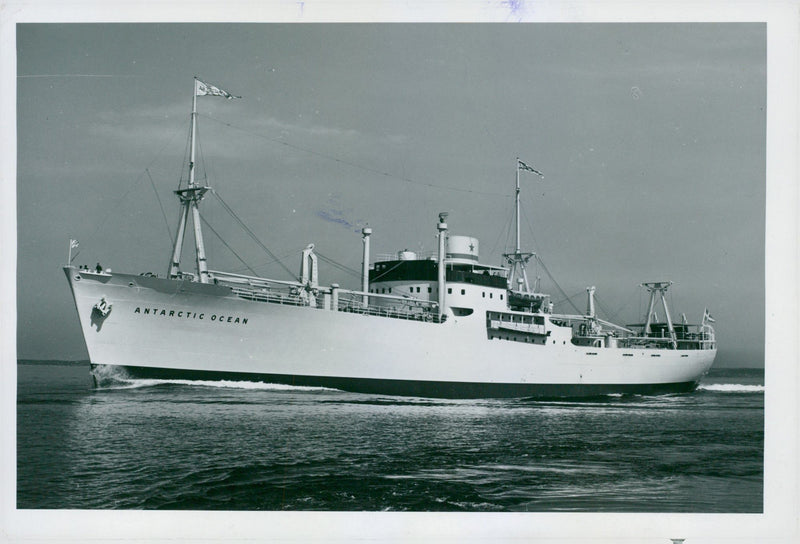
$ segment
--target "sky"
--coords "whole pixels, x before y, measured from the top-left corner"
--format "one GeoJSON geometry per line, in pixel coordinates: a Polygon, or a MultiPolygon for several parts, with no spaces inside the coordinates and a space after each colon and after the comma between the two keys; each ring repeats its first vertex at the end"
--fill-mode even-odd
{"type": "MultiPolygon", "coordinates": [[[[717,366],[764,366],[767,32],[765,23],[554,24],[22,24],[17,27],[17,357],[24,359],[86,359],[86,352],[63,271],[70,237],[81,242],[74,265],[100,263],[117,271],[166,273],[179,212],[173,192],[184,172],[194,75],[243,98],[198,97],[200,174],[270,250],[292,270],[299,268],[299,252],[312,241],[321,254],[357,271],[361,263],[361,226],[371,226],[373,257],[402,250],[435,251],[437,212],[448,211],[450,232],[478,237],[482,262],[500,264],[501,254],[513,247],[512,220],[516,157],[544,172],[544,178],[522,174],[522,247],[538,254],[559,286],[541,268],[532,270],[562,312],[574,311],[560,291],[583,311],[587,286],[596,286],[601,315],[624,324],[640,320],[648,302],[639,282],[671,280],[671,314],[698,323],[707,307],[715,318],[719,348],[717,366]]],[[[203,201],[202,217],[226,242],[204,229],[210,269],[249,272],[226,244],[259,274],[286,280],[289,275],[240,230],[214,196],[203,201]]],[[[357,289],[358,278],[322,262],[319,281],[357,289]]],[[[187,237],[184,264],[190,269],[192,241],[187,237]]]]}

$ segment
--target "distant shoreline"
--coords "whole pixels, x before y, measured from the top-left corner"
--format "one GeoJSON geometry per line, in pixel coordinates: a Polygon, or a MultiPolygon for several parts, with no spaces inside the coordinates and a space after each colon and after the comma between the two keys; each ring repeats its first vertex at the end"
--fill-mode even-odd
{"type": "Polygon", "coordinates": [[[90,360],[44,360],[22,359],[17,359],[17,365],[40,365],[63,366],[77,366],[81,365],[86,366],[90,365],[90,360]]]}

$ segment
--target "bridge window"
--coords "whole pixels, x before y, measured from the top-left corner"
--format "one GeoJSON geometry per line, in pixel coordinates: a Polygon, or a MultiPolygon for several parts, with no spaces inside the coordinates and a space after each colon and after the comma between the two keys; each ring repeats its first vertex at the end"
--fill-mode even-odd
{"type": "Polygon", "coordinates": [[[461,289],[461,295],[465,295],[465,289],[461,289]]]}
{"type": "Polygon", "coordinates": [[[432,292],[432,288],[430,287],[429,286],[427,290],[429,294],[432,292]]]}
{"type": "Polygon", "coordinates": [[[485,298],[486,294],[485,292],[482,292],[482,298],[485,298]]]}
{"type": "Polygon", "coordinates": [[[447,291],[448,294],[452,294],[452,288],[448,288],[447,291]]]}

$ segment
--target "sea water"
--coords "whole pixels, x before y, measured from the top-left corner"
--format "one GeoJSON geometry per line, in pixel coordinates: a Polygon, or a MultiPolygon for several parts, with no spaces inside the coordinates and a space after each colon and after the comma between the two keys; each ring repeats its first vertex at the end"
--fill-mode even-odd
{"type": "Polygon", "coordinates": [[[162,380],[123,380],[94,388],[88,364],[18,364],[17,431],[17,507],[23,509],[167,509],[222,510],[636,512],[763,512],[764,379],[762,370],[713,370],[693,393],[651,396],[608,396],[585,400],[443,400],[356,394],[321,388],[295,387],[249,382],[162,380]]]}

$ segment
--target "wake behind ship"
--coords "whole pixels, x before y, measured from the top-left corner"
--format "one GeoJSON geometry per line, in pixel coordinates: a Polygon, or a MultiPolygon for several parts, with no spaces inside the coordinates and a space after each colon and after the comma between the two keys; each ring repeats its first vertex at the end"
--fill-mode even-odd
{"type": "Polygon", "coordinates": [[[517,158],[516,169],[516,247],[501,267],[480,262],[477,237],[450,234],[445,212],[437,221],[438,247],[433,256],[406,251],[370,263],[371,228],[362,229],[363,250],[360,291],[319,284],[318,259],[312,243],[303,250],[299,275],[293,282],[212,270],[207,267],[198,205],[210,188],[196,184],[194,173],[197,96],[235,97],[226,91],[195,79],[188,181],[176,192],[182,206],[169,272],[164,277],[64,266],[95,376],[112,370],[130,377],[247,380],[295,385],[331,387],[354,392],[446,398],[591,396],[618,393],[690,392],[712,365],[717,351],[712,320],[706,311],[700,324],[674,323],[665,301],[670,281],[642,283],[651,297],[643,323],[623,326],[600,319],[595,312],[594,287],[587,288],[587,308],[585,314],[556,314],[549,295],[530,288],[525,265],[536,255],[521,251],[519,228],[520,172],[541,173],[517,158]],[[190,273],[181,270],[182,246],[190,216],[195,238],[196,269],[190,273]],[[657,305],[663,310],[664,320],[657,319],[657,305]]]}

